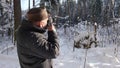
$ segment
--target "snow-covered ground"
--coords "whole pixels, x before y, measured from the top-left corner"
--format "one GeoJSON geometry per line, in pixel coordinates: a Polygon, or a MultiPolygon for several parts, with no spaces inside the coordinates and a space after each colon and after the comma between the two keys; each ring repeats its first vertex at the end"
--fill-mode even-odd
{"type": "MultiPolygon", "coordinates": [[[[118,47],[118,52],[117,50],[115,54],[115,52],[116,44],[112,44],[112,46],[109,46],[110,45],[108,44],[105,45],[109,45],[108,46],[103,48],[104,47],[91,48],[87,50],[85,49],[75,49],[75,51],[73,51],[73,40],[72,36],[73,37],[70,32],[69,30],[67,33],[68,34],[64,34],[63,30],[62,28],[58,30],[59,39],[60,45],[60,54],[57,58],[53,60],[54,62],[54,68],[120,68],[120,47],[118,47]]],[[[19,61],[17,56],[16,47],[9,41],[11,40],[1,39],[6,41],[1,41],[0,44],[0,49],[1,47],[0,52],[3,54],[0,54],[0,68],[20,68],[19,63],[19,61]],[[10,48],[8,50],[4,50],[7,48],[5,48],[6,46],[10,48]]]]}
{"type": "MultiPolygon", "coordinates": [[[[73,53],[73,51],[72,47],[63,43],[63,45],[61,47],[61,52],[60,56],[56,59],[54,59],[54,68],[84,68],[84,64],[85,64],[85,68],[120,68],[120,51],[119,49],[118,53],[116,58],[114,52],[114,47],[101,48],[97,47],[99,48],[92,48],[87,51],[86,63],[84,63],[85,61],[85,56],[86,50],[84,49],[76,49],[73,53]]],[[[8,55],[2,54],[0,54],[0,68],[20,68],[19,63],[17,56],[18,55],[13,54],[15,55],[10,54],[11,53],[16,53],[16,49],[15,47],[14,52],[11,50],[13,52],[9,52],[9,53],[8,55]]],[[[6,51],[5,53],[7,53],[6,51]]]]}
{"type": "MultiPolygon", "coordinates": [[[[120,56],[120,54],[117,58],[114,56],[113,49],[114,48],[94,48],[89,50],[88,49],[86,61],[85,68],[120,68],[120,58],[119,60],[120,56]]],[[[60,55],[55,61],[55,68],[84,68],[85,56],[85,50],[78,50],[74,52],[69,51],[71,52],[66,52],[66,54],[60,55]]]]}
{"type": "Polygon", "coordinates": [[[0,68],[20,68],[18,61],[19,63],[17,56],[13,56],[9,55],[11,56],[7,55],[0,54],[0,68]]]}

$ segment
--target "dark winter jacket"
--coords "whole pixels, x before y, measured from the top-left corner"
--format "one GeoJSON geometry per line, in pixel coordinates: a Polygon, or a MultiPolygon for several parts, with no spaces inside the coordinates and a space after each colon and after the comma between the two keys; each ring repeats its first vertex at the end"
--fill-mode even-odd
{"type": "Polygon", "coordinates": [[[52,65],[52,60],[50,59],[56,58],[57,55],[58,57],[59,52],[59,48],[58,39],[56,33],[57,32],[52,31],[48,31],[48,39],[46,38],[44,34],[45,32],[45,30],[38,27],[32,25],[32,23],[26,20],[23,20],[22,24],[21,25],[18,29],[16,33],[17,33],[17,50],[20,63],[21,68],[53,68],[52,65]]]}

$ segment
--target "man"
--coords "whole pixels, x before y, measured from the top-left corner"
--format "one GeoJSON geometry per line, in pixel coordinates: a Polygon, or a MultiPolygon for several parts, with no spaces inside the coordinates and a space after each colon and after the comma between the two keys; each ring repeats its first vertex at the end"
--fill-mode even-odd
{"type": "Polygon", "coordinates": [[[52,60],[51,59],[55,58],[57,58],[55,57],[59,55],[59,47],[58,40],[56,32],[56,30],[53,24],[52,24],[48,26],[47,25],[48,18],[49,16],[46,10],[46,8],[42,7],[38,8],[33,8],[28,11],[26,16],[27,18],[23,20],[20,27],[18,28],[17,33],[17,50],[20,63],[21,68],[53,68],[52,64],[52,60]],[[44,34],[46,32],[46,28],[48,31],[48,39],[46,38],[44,34]]]}

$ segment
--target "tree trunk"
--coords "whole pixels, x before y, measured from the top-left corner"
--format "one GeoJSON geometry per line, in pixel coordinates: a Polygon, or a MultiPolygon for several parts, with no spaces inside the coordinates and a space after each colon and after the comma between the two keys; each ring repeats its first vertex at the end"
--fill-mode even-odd
{"type": "Polygon", "coordinates": [[[33,7],[35,7],[35,0],[33,0],[33,7]]]}
{"type": "Polygon", "coordinates": [[[40,7],[45,6],[45,0],[40,0],[40,7]]]}
{"type": "Polygon", "coordinates": [[[16,37],[16,30],[18,27],[21,21],[21,4],[20,0],[16,0],[12,1],[14,2],[14,43],[15,45],[16,37]]]}
{"type": "Polygon", "coordinates": [[[28,8],[30,11],[30,0],[28,0],[29,5],[28,3],[28,8]]]}
{"type": "Polygon", "coordinates": [[[115,0],[112,0],[112,14],[113,16],[111,17],[115,18],[114,10],[115,4],[115,0]]]}
{"type": "Polygon", "coordinates": [[[83,2],[83,20],[86,20],[86,0],[81,1],[83,2]]]}

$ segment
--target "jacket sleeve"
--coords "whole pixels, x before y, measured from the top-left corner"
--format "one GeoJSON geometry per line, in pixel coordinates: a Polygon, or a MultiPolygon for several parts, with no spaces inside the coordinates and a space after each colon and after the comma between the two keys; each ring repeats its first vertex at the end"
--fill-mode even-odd
{"type": "Polygon", "coordinates": [[[34,55],[41,58],[51,59],[52,58],[56,58],[59,54],[59,47],[58,40],[56,32],[50,31],[48,31],[48,39],[44,38],[45,37],[41,34],[37,34],[33,33],[31,36],[30,41],[31,39],[30,44],[30,48],[34,55]]]}

